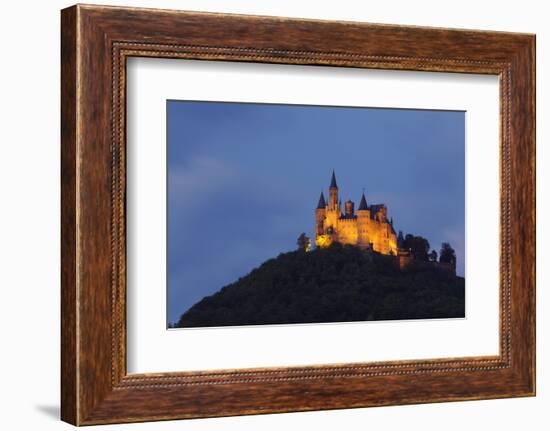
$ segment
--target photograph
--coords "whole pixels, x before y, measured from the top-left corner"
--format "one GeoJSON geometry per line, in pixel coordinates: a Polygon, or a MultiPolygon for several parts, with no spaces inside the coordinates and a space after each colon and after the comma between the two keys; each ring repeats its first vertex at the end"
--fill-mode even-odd
{"type": "Polygon", "coordinates": [[[173,100],[167,100],[167,328],[187,328],[465,318],[465,111],[173,100]]]}

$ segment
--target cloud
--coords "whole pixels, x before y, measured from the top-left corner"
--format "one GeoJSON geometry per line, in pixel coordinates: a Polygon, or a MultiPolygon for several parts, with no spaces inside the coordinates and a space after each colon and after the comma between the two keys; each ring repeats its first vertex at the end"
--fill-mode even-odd
{"type": "Polygon", "coordinates": [[[239,175],[238,170],[227,162],[204,156],[197,156],[184,165],[180,164],[174,165],[169,167],[168,178],[168,187],[169,205],[173,205],[176,210],[181,206],[199,205],[210,198],[211,194],[222,188],[231,187],[239,182],[239,175]]]}

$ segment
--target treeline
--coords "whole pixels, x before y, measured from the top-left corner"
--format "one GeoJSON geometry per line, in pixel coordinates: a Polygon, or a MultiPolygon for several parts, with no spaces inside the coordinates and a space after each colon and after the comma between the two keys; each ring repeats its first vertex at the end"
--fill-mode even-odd
{"type": "MultiPolygon", "coordinates": [[[[438,261],[438,254],[435,249],[430,251],[430,245],[427,239],[421,236],[417,236],[410,234],[403,236],[403,234],[400,230],[398,237],[398,247],[401,249],[409,250],[416,260],[436,262],[438,261]]],[[[439,254],[439,262],[456,265],[456,256],[455,251],[448,242],[443,242],[439,254]]]]}
{"type": "Polygon", "coordinates": [[[337,322],[464,317],[464,279],[448,272],[425,268],[408,271],[400,271],[395,267],[395,258],[374,253],[367,253],[355,246],[344,246],[336,243],[329,247],[306,252],[302,250],[285,253],[267,261],[244,277],[224,287],[216,293],[201,300],[181,316],[175,327],[194,327],[302,323],[337,322]]]}

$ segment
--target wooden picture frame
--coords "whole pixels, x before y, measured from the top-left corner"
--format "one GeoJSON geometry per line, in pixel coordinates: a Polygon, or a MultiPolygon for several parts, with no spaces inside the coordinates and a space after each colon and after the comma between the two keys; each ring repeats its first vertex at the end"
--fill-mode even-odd
{"type": "Polygon", "coordinates": [[[82,425],[405,404],[527,396],[535,395],[535,35],[525,34],[415,27],[111,7],[77,5],[62,11],[61,42],[62,232],[61,419],[76,425],[82,425]],[[407,70],[492,74],[500,77],[501,158],[500,283],[500,355],[494,356],[237,370],[143,374],[126,374],[125,157],[125,64],[129,56],[135,56],[407,70]]]}

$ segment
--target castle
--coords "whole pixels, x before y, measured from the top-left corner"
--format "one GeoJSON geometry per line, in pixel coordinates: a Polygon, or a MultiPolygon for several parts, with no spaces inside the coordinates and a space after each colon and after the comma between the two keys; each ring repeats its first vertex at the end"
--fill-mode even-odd
{"type": "Polygon", "coordinates": [[[315,212],[315,239],[317,247],[327,247],[333,242],[355,245],[365,249],[371,249],[384,255],[398,255],[398,239],[393,226],[393,220],[388,220],[388,214],[387,207],[383,204],[368,205],[363,191],[357,212],[353,201],[347,200],[343,209],[338,195],[339,191],[334,170],[333,171],[329,189],[329,200],[327,205],[322,191],[315,212]]]}

